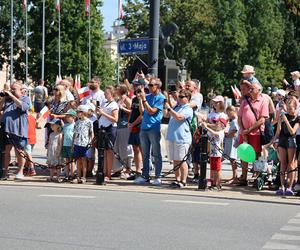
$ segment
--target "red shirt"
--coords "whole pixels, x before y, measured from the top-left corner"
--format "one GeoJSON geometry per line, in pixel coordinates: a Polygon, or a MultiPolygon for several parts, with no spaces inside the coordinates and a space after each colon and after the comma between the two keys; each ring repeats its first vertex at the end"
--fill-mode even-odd
{"type": "Polygon", "coordinates": [[[28,144],[32,145],[36,144],[36,120],[34,116],[30,114],[28,114],[28,144]]]}
{"type": "MultiPolygon", "coordinates": [[[[247,101],[243,100],[240,107],[238,115],[241,119],[244,129],[248,129],[256,123],[256,119],[247,101]]],[[[268,103],[263,96],[260,96],[257,100],[253,100],[250,98],[248,99],[252,106],[255,112],[258,119],[262,117],[267,118],[269,117],[269,112],[268,103]]],[[[253,130],[248,134],[252,135],[259,135],[260,133],[259,128],[258,128],[254,130],[253,130]]],[[[262,132],[264,129],[264,125],[263,124],[260,128],[262,132]]]]}

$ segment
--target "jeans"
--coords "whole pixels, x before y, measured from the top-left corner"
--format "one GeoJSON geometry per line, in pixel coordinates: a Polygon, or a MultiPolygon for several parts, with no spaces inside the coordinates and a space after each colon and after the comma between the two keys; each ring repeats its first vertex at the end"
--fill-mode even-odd
{"type": "Polygon", "coordinates": [[[161,136],[160,131],[156,129],[152,129],[148,130],[141,130],[140,134],[140,138],[141,146],[143,154],[143,165],[142,176],[147,179],[149,178],[149,163],[151,155],[151,149],[153,150],[152,151],[155,163],[155,174],[156,178],[159,178],[161,174],[162,166],[162,159],[160,142],[161,136]]]}

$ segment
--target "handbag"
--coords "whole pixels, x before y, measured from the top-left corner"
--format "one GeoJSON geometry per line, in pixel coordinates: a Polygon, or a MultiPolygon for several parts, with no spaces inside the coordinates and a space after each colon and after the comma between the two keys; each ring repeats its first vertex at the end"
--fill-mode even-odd
{"type": "MultiPolygon", "coordinates": [[[[261,137],[261,144],[262,146],[267,144],[271,142],[271,141],[274,136],[274,132],[272,128],[272,125],[270,119],[265,119],[265,127],[264,131],[260,131],[262,130],[259,128],[261,137]]],[[[258,118],[251,104],[248,99],[247,97],[246,100],[249,106],[255,117],[256,121],[258,121],[258,118]]]]}

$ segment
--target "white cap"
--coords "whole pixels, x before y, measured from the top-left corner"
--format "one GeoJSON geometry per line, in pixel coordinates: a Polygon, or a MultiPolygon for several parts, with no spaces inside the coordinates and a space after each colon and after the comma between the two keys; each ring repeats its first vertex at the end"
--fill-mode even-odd
{"type": "Polygon", "coordinates": [[[92,103],[90,103],[86,106],[88,106],[88,109],[93,111],[94,113],[96,109],[96,108],[94,104],[92,103]]]}
{"type": "Polygon", "coordinates": [[[285,97],[286,94],[284,90],[282,89],[278,89],[276,92],[276,94],[281,96],[285,97]]]}
{"type": "Polygon", "coordinates": [[[77,111],[86,112],[88,112],[89,108],[89,106],[87,105],[80,105],[77,107],[77,111]]]}

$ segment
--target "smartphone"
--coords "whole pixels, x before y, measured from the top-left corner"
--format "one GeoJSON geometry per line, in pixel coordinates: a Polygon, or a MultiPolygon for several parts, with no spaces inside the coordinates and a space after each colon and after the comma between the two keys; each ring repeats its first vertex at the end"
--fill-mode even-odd
{"type": "Polygon", "coordinates": [[[100,101],[96,101],[97,108],[98,107],[100,107],[100,101]]]}

